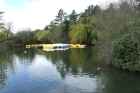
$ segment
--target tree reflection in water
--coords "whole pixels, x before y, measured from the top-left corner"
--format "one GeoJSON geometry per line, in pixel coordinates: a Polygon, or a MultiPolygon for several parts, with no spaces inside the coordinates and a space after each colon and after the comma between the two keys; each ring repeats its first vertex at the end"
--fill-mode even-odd
{"type": "Polygon", "coordinates": [[[44,52],[39,50],[33,50],[19,49],[6,50],[4,49],[0,50],[0,93],[30,93],[28,92],[37,93],[44,93],[44,91],[48,93],[101,93],[139,93],[140,91],[139,87],[140,85],[140,79],[139,81],[140,76],[137,74],[125,72],[108,67],[102,63],[105,63],[100,59],[100,55],[98,55],[98,50],[94,48],[86,48],[84,49],[72,49],[65,51],[44,52]]]}
{"type": "Polygon", "coordinates": [[[52,61],[54,65],[55,64],[56,65],[59,72],[61,73],[62,77],[65,77],[66,74],[70,74],[70,73],[74,75],[85,75],[83,74],[93,75],[98,72],[97,69],[97,67],[100,65],[96,62],[98,61],[97,57],[96,50],[92,49],[88,50],[90,49],[71,49],[69,50],[64,52],[62,51],[49,52],[45,53],[45,54],[47,58],[48,59],[52,61]]]}

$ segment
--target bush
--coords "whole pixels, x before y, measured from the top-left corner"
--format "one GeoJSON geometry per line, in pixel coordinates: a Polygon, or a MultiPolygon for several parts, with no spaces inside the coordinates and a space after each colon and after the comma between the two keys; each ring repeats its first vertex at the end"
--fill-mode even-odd
{"type": "Polygon", "coordinates": [[[130,33],[126,35],[125,35],[120,39],[114,42],[113,43],[113,57],[112,64],[117,67],[124,69],[126,69],[132,71],[140,71],[140,42],[139,38],[140,34],[137,32],[132,32],[134,33],[130,33]]]}
{"type": "Polygon", "coordinates": [[[48,36],[49,32],[47,31],[38,31],[37,33],[36,31],[35,38],[36,40],[41,42],[42,44],[42,42],[47,43],[49,42],[49,40],[48,36]]]}

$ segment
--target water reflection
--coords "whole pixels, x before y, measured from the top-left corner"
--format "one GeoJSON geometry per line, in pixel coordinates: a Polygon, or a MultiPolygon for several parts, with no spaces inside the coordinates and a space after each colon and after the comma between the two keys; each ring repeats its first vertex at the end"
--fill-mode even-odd
{"type": "Polygon", "coordinates": [[[72,49],[70,50],[69,50],[65,52],[57,51],[59,52],[49,52],[48,54],[48,52],[45,54],[49,60],[51,60],[52,63],[56,65],[58,70],[60,71],[58,72],[62,72],[61,73],[64,78],[67,73],[72,73],[73,75],[82,74],[94,75],[94,73],[97,73],[97,70],[96,70],[98,66],[97,61],[96,54],[93,55],[91,52],[92,52],[92,50],[84,49],[72,49]]]}
{"type": "Polygon", "coordinates": [[[78,93],[80,92],[81,93],[81,92],[86,93],[91,93],[96,92],[97,87],[97,83],[96,78],[92,78],[88,76],[84,75],[83,76],[79,76],[67,75],[65,79],[66,90],[70,92],[71,91],[73,91],[75,93],[79,92],[78,93]]]}
{"type": "Polygon", "coordinates": [[[42,81],[42,79],[45,80],[60,80],[61,78],[61,77],[55,66],[43,56],[40,55],[36,55],[35,59],[33,59],[33,63],[31,64],[29,68],[30,74],[33,78],[41,79],[42,81]]]}
{"type": "Polygon", "coordinates": [[[108,67],[106,68],[102,68],[103,63],[99,61],[98,57],[97,50],[93,49],[73,49],[66,51],[65,51],[43,52],[39,50],[28,50],[22,49],[24,50],[19,50],[15,49],[17,50],[0,50],[0,93],[139,93],[140,91],[139,87],[140,85],[140,75],[136,73],[130,73],[121,71],[117,69],[113,69],[108,67]],[[97,69],[100,67],[102,69],[97,69]]]}
{"type": "Polygon", "coordinates": [[[7,81],[8,75],[7,76],[8,70],[8,66],[11,67],[12,67],[12,63],[11,65],[12,60],[12,56],[11,55],[10,56],[11,52],[7,51],[7,54],[6,51],[5,53],[6,49],[1,49],[0,52],[0,89],[4,88],[7,84],[6,79],[7,81]]]}

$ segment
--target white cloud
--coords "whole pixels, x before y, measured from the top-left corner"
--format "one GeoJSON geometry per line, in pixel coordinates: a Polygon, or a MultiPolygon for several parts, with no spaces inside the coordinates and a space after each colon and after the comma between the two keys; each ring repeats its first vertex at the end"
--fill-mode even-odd
{"type": "Polygon", "coordinates": [[[4,19],[13,23],[15,32],[16,31],[19,30],[26,28],[30,28],[34,30],[35,29],[39,28],[41,29],[48,24],[49,24],[50,21],[53,20],[56,15],[58,10],[61,8],[65,9],[63,10],[69,13],[74,9],[78,12],[80,12],[84,10],[88,5],[95,4],[100,4],[104,5],[108,3],[114,1],[118,1],[116,0],[29,0],[27,4],[22,9],[18,9],[18,6],[17,9],[13,9],[6,5],[4,1],[5,0],[0,0],[0,9],[4,9],[6,11],[4,19]]]}

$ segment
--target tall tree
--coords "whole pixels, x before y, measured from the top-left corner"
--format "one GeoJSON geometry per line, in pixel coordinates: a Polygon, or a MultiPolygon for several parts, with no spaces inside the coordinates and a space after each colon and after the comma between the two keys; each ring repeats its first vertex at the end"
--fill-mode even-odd
{"type": "Polygon", "coordinates": [[[96,5],[94,8],[93,13],[95,15],[99,15],[101,13],[101,9],[100,6],[96,5]]]}
{"type": "Polygon", "coordinates": [[[140,0],[136,0],[136,7],[139,11],[140,9],[140,0]]]}
{"type": "Polygon", "coordinates": [[[71,24],[75,24],[77,20],[78,15],[74,9],[70,15],[69,14],[69,19],[71,23],[71,24]]]}
{"type": "Polygon", "coordinates": [[[92,5],[88,6],[87,10],[86,8],[85,10],[84,14],[83,12],[81,16],[85,17],[86,15],[86,17],[91,16],[95,15],[94,14],[94,7],[95,6],[92,5]]]}
{"type": "Polygon", "coordinates": [[[4,12],[0,12],[0,29],[1,31],[5,31],[5,29],[4,24],[2,19],[4,12]]]}
{"type": "Polygon", "coordinates": [[[130,2],[124,1],[122,1],[120,5],[120,11],[122,11],[124,13],[129,13],[131,10],[129,3],[130,2]]]}
{"type": "Polygon", "coordinates": [[[60,9],[58,12],[58,13],[55,20],[55,24],[59,24],[63,22],[64,18],[64,16],[65,14],[63,9],[60,9]]]}

